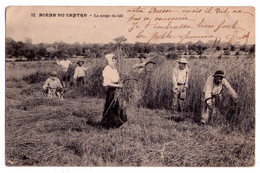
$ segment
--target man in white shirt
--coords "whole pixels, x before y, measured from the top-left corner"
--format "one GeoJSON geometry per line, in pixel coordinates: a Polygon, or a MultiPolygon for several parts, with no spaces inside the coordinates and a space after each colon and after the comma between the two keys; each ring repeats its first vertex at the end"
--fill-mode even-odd
{"type": "Polygon", "coordinates": [[[181,59],[177,60],[178,64],[178,66],[173,69],[172,81],[173,85],[173,100],[172,107],[173,111],[175,114],[178,113],[178,109],[180,109],[181,112],[183,112],[185,108],[186,98],[186,91],[188,87],[189,74],[189,70],[187,66],[188,63],[186,59],[184,58],[179,58],[181,59]]]}
{"type": "Polygon", "coordinates": [[[219,108],[220,104],[222,100],[222,95],[223,85],[227,90],[228,92],[236,103],[238,100],[238,96],[234,89],[231,86],[224,76],[224,72],[219,70],[220,71],[216,71],[214,75],[209,76],[204,86],[203,91],[203,105],[201,119],[200,125],[206,124],[208,121],[210,115],[212,115],[215,110],[215,108],[219,108]]]}
{"type": "Polygon", "coordinates": [[[61,59],[63,60],[56,60],[56,63],[62,67],[62,79],[63,87],[65,88],[69,86],[70,77],[68,73],[69,66],[73,64],[72,63],[68,58],[68,57],[65,56],[61,59]]]}
{"type": "Polygon", "coordinates": [[[78,66],[75,68],[74,77],[74,78],[76,86],[82,86],[84,82],[85,72],[85,70],[89,69],[86,67],[81,66],[84,64],[84,61],[79,61],[77,62],[78,66]]]}

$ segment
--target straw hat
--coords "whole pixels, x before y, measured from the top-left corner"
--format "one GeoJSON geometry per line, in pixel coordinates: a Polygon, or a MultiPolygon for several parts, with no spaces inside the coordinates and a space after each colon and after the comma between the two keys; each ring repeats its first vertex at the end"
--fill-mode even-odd
{"type": "Polygon", "coordinates": [[[53,71],[49,74],[52,76],[57,76],[57,72],[55,71],[53,71]]]}
{"type": "Polygon", "coordinates": [[[177,62],[182,63],[188,64],[188,61],[184,58],[179,58],[181,59],[177,60],[177,62]]]}

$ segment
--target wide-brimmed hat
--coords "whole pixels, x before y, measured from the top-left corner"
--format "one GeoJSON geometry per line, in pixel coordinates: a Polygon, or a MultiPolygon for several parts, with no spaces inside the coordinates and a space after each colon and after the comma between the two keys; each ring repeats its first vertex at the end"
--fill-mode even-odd
{"type": "Polygon", "coordinates": [[[186,58],[179,58],[181,59],[177,60],[177,62],[182,63],[188,64],[188,60],[187,62],[186,58]]]}
{"type": "Polygon", "coordinates": [[[80,60],[76,63],[79,64],[80,64],[81,61],[84,65],[84,61],[82,60],[80,60]]]}
{"type": "Polygon", "coordinates": [[[224,78],[225,76],[224,77],[224,72],[220,70],[218,70],[218,72],[217,70],[213,76],[216,77],[220,77],[224,78]]]}
{"type": "Polygon", "coordinates": [[[49,74],[52,76],[57,76],[57,72],[55,71],[53,71],[49,74]]]}

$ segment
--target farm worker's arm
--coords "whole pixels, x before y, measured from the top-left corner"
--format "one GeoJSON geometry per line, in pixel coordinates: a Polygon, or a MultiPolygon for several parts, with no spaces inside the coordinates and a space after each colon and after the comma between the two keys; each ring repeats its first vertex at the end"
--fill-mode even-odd
{"type": "Polygon", "coordinates": [[[228,92],[235,101],[238,97],[237,93],[235,91],[231,86],[227,80],[225,79],[227,78],[223,78],[222,82],[225,87],[226,88],[228,92]]]}
{"type": "Polygon", "coordinates": [[[57,59],[56,61],[57,65],[61,65],[59,60],[57,59]]]}
{"type": "Polygon", "coordinates": [[[56,87],[59,88],[63,88],[61,83],[59,79],[57,77],[56,82],[57,80],[56,85],[56,87]]]}
{"type": "Polygon", "coordinates": [[[43,89],[46,90],[47,88],[48,86],[49,88],[49,83],[50,79],[48,78],[45,82],[43,86],[43,89]]]}
{"type": "Polygon", "coordinates": [[[143,62],[139,64],[135,64],[133,67],[133,68],[144,67],[144,66],[146,63],[147,62],[143,62]]]}
{"type": "Polygon", "coordinates": [[[83,68],[84,71],[90,68],[85,66],[83,68]]]}
{"type": "Polygon", "coordinates": [[[178,73],[176,69],[174,68],[173,70],[172,77],[173,91],[176,91],[178,89],[177,84],[177,73],[178,73]]]}
{"type": "Polygon", "coordinates": [[[215,77],[212,76],[208,77],[208,78],[205,84],[203,90],[203,92],[205,95],[204,101],[205,100],[212,97],[213,82],[214,78],[215,77]]]}

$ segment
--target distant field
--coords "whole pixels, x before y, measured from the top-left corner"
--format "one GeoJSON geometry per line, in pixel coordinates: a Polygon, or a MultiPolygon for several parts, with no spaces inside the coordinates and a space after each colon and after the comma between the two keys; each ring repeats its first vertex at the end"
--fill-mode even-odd
{"type": "MultiPolygon", "coordinates": [[[[172,67],[177,63],[172,60],[167,60],[162,57],[157,61],[155,66],[138,76],[131,70],[133,65],[138,62],[138,59],[127,59],[120,61],[119,71],[123,76],[138,77],[139,81],[124,91],[132,102],[127,108],[128,121],[124,125],[117,129],[106,130],[99,127],[98,123],[101,119],[103,109],[105,93],[102,83],[101,73],[106,63],[104,59],[86,59],[84,64],[90,68],[86,72],[86,85],[82,88],[71,88],[66,91],[64,100],[44,98],[41,92],[43,83],[47,79],[49,72],[55,69],[60,72],[60,68],[52,61],[30,62],[6,62],[6,91],[5,95],[6,107],[6,165],[11,166],[196,166],[214,166],[229,167],[254,166],[255,162],[255,58],[237,57],[228,58],[188,59],[191,72],[188,92],[187,111],[183,116],[188,117],[181,122],[172,115],[170,109],[172,95],[171,88],[171,79],[172,67]],[[203,127],[198,126],[196,122],[200,114],[201,104],[201,91],[207,77],[218,69],[225,70],[226,78],[238,93],[240,100],[239,105],[240,111],[229,115],[230,106],[230,97],[224,92],[224,105],[222,111],[226,113],[213,118],[211,123],[207,126],[203,127]]],[[[77,59],[72,60],[75,64],[77,59]]]]}

